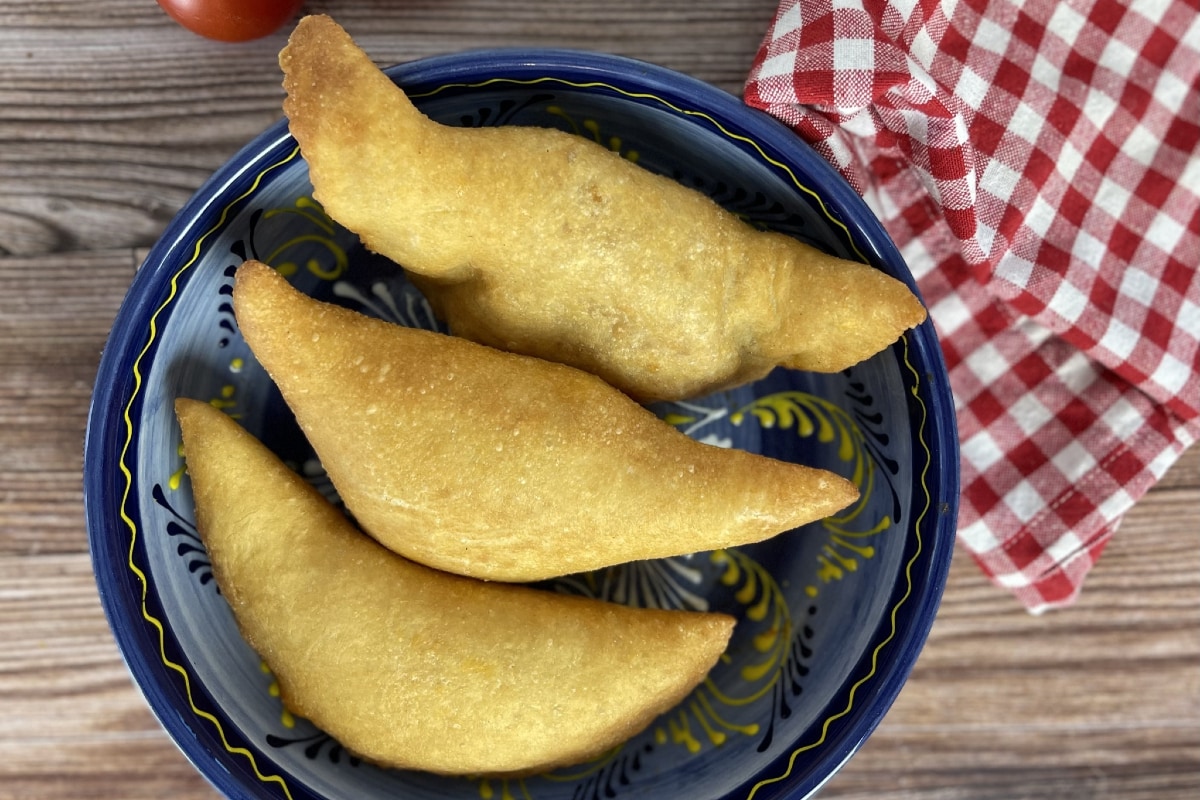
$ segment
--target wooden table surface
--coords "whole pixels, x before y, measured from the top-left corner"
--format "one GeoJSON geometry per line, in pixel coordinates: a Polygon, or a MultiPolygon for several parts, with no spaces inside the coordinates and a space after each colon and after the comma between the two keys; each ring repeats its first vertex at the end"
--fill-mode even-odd
{"type": "MultiPolygon", "coordinates": [[[[81,499],[81,449],[93,377],[112,318],[141,258],[178,208],[213,170],[282,114],[276,55],[286,34],[238,46],[204,41],[173,25],[150,0],[0,0],[0,798],[211,798],[216,795],[162,732],[131,682],[103,617],[91,573],[81,499]]],[[[1074,607],[1034,618],[987,581],[960,550],[928,645],[900,698],[873,737],[821,795],[830,798],[987,799],[1038,798],[1189,799],[1200,795],[1200,450],[1192,449],[1125,520],[1074,607]]],[[[683,71],[737,94],[775,6],[774,0],[615,0],[603,3],[529,0],[331,0],[306,6],[333,14],[383,64],[469,48],[520,45],[577,47],[626,54],[683,71]]]]}

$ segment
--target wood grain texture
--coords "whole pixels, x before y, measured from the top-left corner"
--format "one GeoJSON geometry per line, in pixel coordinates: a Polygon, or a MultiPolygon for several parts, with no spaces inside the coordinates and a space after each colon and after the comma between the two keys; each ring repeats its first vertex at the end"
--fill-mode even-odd
{"type": "MultiPolygon", "coordinates": [[[[0,1],[0,184],[0,253],[33,254],[81,249],[98,250],[148,245],[202,181],[235,151],[281,117],[282,90],[276,60],[286,32],[252,43],[233,45],[203,41],[178,27],[148,0],[99,0],[93,3],[0,1]]],[[[307,10],[332,12],[379,64],[391,64],[446,52],[504,46],[565,47],[612,52],[661,63],[737,94],[774,9],[770,2],[577,2],[472,0],[468,2],[333,2],[307,3],[307,10]]]]}
{"type": "MultiPolygon", "coordinates": [[[[202,41],[172,24],[150,0],[0,0],[0,670],[0,800],[79,798],[213,798],[217,796],[169,740],[134,688],[101,611],[87,549],[80,479],[84,430],[95,371],[113,317],[142,258],[175,212],[215,168],[281,115],[276,54],[286,34],[237,46],[202,41]]],[[[821,795],[830,798],[921,800],[1093,798],[1097,800],[1184,800],[1200,789],[1200,449],[1193,447],[1123,522],[1074,607],[1033,618],[984,578],[964,552],[958,552],[941,611],[912,677],[876,733],[821,795]]],[[[774,10],[775,0],[617,0],[608,3],[537,0],[330,0],[306,6],[335,14],[381,64],[471,48],[518,45],[572,47],[615,52],[673,67],[736,93],[774,10]]]]}
{"type": "MultiPolygon", "coordinates": [[[[1011,798],[1110,798],[1122,800],[1191,797],[1200,786],[1200,620],[1199,488],[1194,484],[1157,487],[1127,516],[1073,607],[1036,617],[1003,608],[1005,601],[960,550],[930,639],[905,689],[874,735],[821,797],[968,800],[1011,798]]],[[[1200,454],[1192,449],[1175,468],[1186,477],[1200,464],[1200,454]]]]}

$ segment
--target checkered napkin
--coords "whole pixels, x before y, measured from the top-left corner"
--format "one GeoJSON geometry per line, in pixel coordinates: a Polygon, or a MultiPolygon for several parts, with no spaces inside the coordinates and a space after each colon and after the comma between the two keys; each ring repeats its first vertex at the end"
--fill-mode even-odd
{"type": "Polygon", "coordinates": [[[958,540],[996,584],[1010,589],[1031,612],[1070,603],[1124,514],[1200,433],[1200,0],[783,0],[746,83],[745,101],[785,121],[842,172],[883,220],[917,278],[947,356],[961,434],[963,493],[958,540]]]}

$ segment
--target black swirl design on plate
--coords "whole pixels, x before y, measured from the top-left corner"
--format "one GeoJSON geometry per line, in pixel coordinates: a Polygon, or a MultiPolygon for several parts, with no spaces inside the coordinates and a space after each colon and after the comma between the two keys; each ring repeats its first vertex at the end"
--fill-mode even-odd
{"type": "Polygon", "coordinates": [[[321,730],[313,734],[290,738],[269,733],[266,738],[267,745],[277,749],[292,748],[301,748],[306,759],[313,760],[323,758],[336,765],[342,763],[343,759],[350,767],[357,767],[362,763],[361,759],[351,753],[333,737],[321,730]]]}
{"type": "MultiPolygon", "coordinates": [[[[793,702],[803,693],[803,678],[808,675],[814,654],[812,643],[816,631],[810,623],[805,623],[798,628],[792,638],[787,658],[780,672],[780,679],[772,689],[772,703],[774,712],[756,748],[758,752],[766,752],[773,742],[777,722],[791,717],[792,709],[789,699],[793,702]]],[[[816,614],[816,605],[809,607],[808,614],[810,618],[816,614]]]]}
{"type": "Polygon", "coordinates": [[[900,468],[899,463],[884,452],[891,442],[890,436],[886,431],[886,422],[883,410],[876,407],[874,398],[866,391],[866,385],[861,381],[855,379],[849,369],[845,374],[850,378],[845,396],[852,404],[851,413],[863,434],[863,445],[880,470],[890,493],[893,523],[899,525],[903,524],[903,513],[899,494],[895,484],[900,468]]]}
{"type": "Polygon", "coordinates": [[[189,573],[195,576],[202,585],[211,585],[216,592],[221,593],[213,577],[211,561],[194,523],[180,514],[168,500],[161,484],[156,483],[152,489],[152,496],[156,504],[165,509],[172,519],[168,520],[166,527],[166,534],[176,540],[175,552],[184,562],[189,573]]]}
{"type": "Polygon", "coordinates": [[[511,123],[514,117],[522,111],[533,106],[541,105],[554,101],[554,95],[547,93],[535,93],[519,101],[512,99],[504,99],[495,106],[481,106],[474,113],[461,115],[457,120],[462,127],[474,128],[503,126],[511,123]]]}

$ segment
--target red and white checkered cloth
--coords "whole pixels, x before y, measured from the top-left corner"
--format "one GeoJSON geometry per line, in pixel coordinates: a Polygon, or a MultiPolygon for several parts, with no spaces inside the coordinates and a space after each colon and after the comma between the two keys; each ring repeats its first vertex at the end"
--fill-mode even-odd
{"type": "Polygon", "coordinates": [[[783,0],[746,83],[745,101],[784,120],[844,174],[883,220],[917,278],[947,356],[961,434],[963,493],[958,539],[995,583],[1010,589],[1031,612],[1070,603],[1123,516],[1200,433],[1200,0],[783,0]]]}

